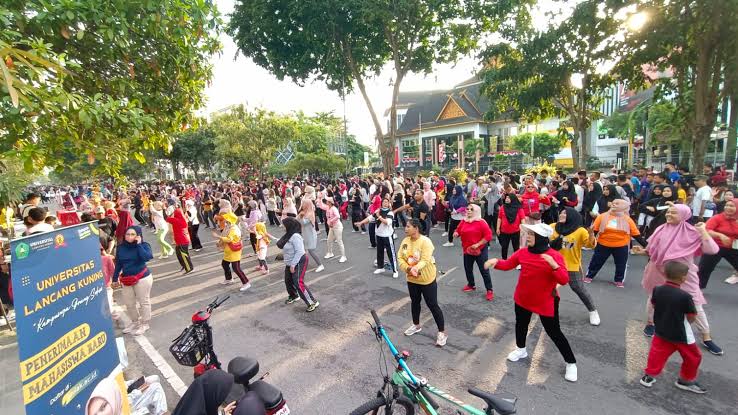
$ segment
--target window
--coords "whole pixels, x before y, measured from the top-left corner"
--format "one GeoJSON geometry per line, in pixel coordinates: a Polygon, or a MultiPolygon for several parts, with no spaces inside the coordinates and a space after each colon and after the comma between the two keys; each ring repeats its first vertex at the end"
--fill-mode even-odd
{"type": "Polygon", "coordinates": [[[405,114],[397,114],[397,125],[398,129],[399,127],[402,123],[404,119],[405,114]]]}

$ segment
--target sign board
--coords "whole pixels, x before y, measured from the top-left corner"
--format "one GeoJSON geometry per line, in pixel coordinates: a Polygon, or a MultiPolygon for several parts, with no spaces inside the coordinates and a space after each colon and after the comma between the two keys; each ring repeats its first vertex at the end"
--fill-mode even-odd
{"type": "Polygon", "coordinates": [[[444,144],[443,142],[438,144],[438,161],[439,163],[443,163],[446,160],[445,143],[444,144]]]}
{"type": "Polygon", "coordinates": [[[87,402],[95,389],[101,394],[119,393],[122,409],[115,414],[129,412],[124,388],[121,392],[122,376],[111,376],[120,363],[116,344],[101,261],[98,229],[94,223],[85,223],[11,241],[12,280],[16,312],[22,393],[27,415],[74,415],[87,413],[87,402]]]}

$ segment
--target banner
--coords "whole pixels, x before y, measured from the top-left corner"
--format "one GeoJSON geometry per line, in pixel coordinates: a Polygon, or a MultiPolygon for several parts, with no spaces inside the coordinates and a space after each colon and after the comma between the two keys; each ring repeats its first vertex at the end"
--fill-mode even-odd
{"type": "Polygon", "coordinates": [[[443,163],[445,161],[446,157],[445,146],[445,142],[444,144],[443,142],[438,144],[438,161],[439,163],[443,163]]]}
{"type": "MultiPolygon", "coordinates": [[[[98,230],[94,223],[86,223],[11,241],[12,282],[14,291],[23,399],[27,415],[75,415],[88,413],[88,401],[94,390],[96,396],[110,396],[121,405],[109,403],[113,408],[112,415],[128,413],[127,396],[119,388],[123,376],[115,377],[112,373],[119,363],[119,359],[101,264],[98,230]]],[[[94,398],[89,407],[104,405],[103,398],[94,398]]]]}

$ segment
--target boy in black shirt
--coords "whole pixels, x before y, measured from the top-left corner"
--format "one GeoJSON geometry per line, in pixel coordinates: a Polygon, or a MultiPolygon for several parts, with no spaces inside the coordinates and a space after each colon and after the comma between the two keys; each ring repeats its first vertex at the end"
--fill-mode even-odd
{"type": "Polygon", "coordinates": [[[655,332],[649,352],[647,365],[644,376],[639,380],[644,387],[651,387],[656,381],[655,377],[661,373],[668,359],[677,350],[683,359],[679,377],[675,384],[678,388],[695,393],[703,394],[707,391],[696,382],[699,367],[701,360],[701,353],[696,344],[690,323],[695,320],[697,312],[691,295],[680,289],[680,285],[687,279],[688,269],[686,264],[674,261],[669,261],[664,264],[667,282],[663,285],[654,288],[651,301],[654,307],[654,316],[655,332]]]}

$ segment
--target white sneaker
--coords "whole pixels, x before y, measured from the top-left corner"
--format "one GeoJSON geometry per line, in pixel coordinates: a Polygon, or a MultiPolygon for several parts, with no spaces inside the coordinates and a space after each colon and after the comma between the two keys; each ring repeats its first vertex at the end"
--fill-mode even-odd
{"type": "Polygon", "coordinates": [[[395,279],[397,279],[399,276],[398,272],[394,272],[392,276],[395,279]]]}
{"type": "Polygon", "coordinates": [[[344,256],[342,256],[339,260],[338,262],[341,263],[343,263],[347,261],[347,258],[344,256]]]}
{"type": "Polygon", "coordinates": [[[324,259],[330,259],[334,257],[335,255],[331,253],[327,253],[324,257],[324,259]]]}
{"type": "Polygon", "coordinates": [[[380,269],[376,269],[374,272],[375,275],[382,274],[384,273],[384,268],[378,268],[380,269]]]}
{"type": "Polygon", "coordinates": [[[528,356],[526,348],[516,348],[514,351],[508,354],[507,359],[512,362],[516,362],[521,359],[529,357],[528,356]]]}
{"type": "Polygon", "coordinates": [[[133,322],[128,326],[121,331],[125,334],[130,334],[138,330],[139,326],[139,323],[135,322],[133,322]]]}
{"type": "Polygon", "coordinates": [[[437,336],[437,339],[436,346],[441,347],[445,346],[447,342],[448,337],[449,336],[442,332],[439,332],[437,336]]]}
{"type": "Polygon", "coordinates": [[[595,311],[589,312],[589,316],[590,324],[594,326],[599,326],[601,322],[600,319],[599,315],[597,310],[593,310],[595,311]]]}
{"type": "Polygon", "coordinates": [[[419,326],[417,326],[413,324],[403,333],[407,336],[411,336],[421,331],[423,329],[419,326]]]}
{"type": "Polygon", "coordinates": [[[444,237],[448,236],[448,232],[444,232],[442,235],[442,237],[444,237]]]}
{"type": "Polygon", "coordinates": [[[725,280],[726,281],[724,282],[732,285],[738,283],[738,276],[734,274],[733,274],[725,280]]]}
{"type": "Polygon", "coordinates": [[[136,336],[140,336],[144,334],[149,329],[149,325],[147,324],[140,324],[137,329],[131,333],[132,335],[136,336]]]}
{"type": "Polygon", "coordinates": [[[167,258],[167,256],[165,255],[160,255],[159,254],[158,259],[162,260],[167,258]]]}
{"type": "Polygon", "coordinates": [[[393,238],[395,241],[398,237],[397,234],[393,234],[393,238]]]}
{"type": "Polygon", "coordinates": [[[517,265],[519,266],[516,266],[516,270],[521,270],[521,265],[517,265]]]}
{"type": "Polygon", "coordinates": [[[229,285],[233,283],[235,281],[231,279],[232,280],[224,280],[219,283],[222,285],[229,285]]]}
{"type": "Polygon", "coordinates": [[[576,364],[567,364],[566,367],[565,380],[572,382],[576,382],[578,377],[577,372],[577,368],[576,364]]]}
{"type": "Polygon", "coordinates": [[[362,230],[361,235],[365,235],[366,233],[367,232],[363,231],[362,230]]]}
{"type": "Polygon", "coordinates": [[[250,282],[247,283],[242,285],[241,289],[240,287],[239,290],[240,292],[244,292],[248,290],[251,286],[250,282]]]}
{"type": "Polygon", "coordinates": [[[322,264],[316,268],[315,271],[317,273],[318,273],[324,270],[325,269],[323,265],[322,264]]]}
{"type": "Polygon", "coordinates": [[[442,246],[447,247],[453,247],[454,245],[454,243],[452,242],[447,242],[442,245],[442,246]]]}
{"type": "Polygon", "coordinates": [[[376,259],[373,261],[374,268],[375,267],[379,266],[378,265],[378,263],[376,259]]]}

